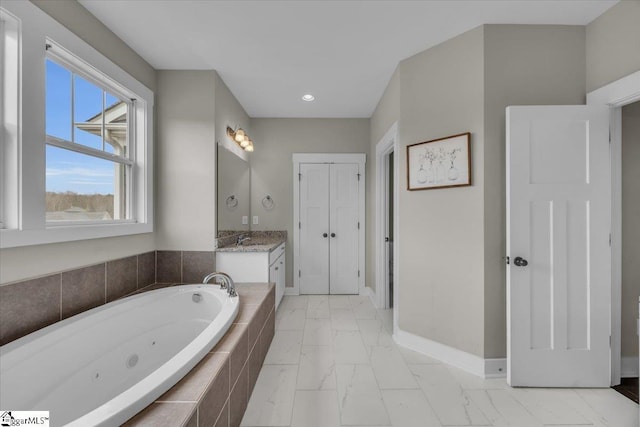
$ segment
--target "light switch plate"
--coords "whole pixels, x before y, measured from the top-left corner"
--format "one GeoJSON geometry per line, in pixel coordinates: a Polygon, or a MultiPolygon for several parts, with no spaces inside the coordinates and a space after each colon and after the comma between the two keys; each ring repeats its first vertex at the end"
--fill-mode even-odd
{"type": "Polygon", "coordinates": [[[258,225],[259,223],[259,221],[258,216],[253,216],[253,220],[252,224],[254,225],[258,225]]]}
{"type": "Polygon", "coordinates": [[[248,216],[242,216],[242,224],[244,225],[248,225],[249,221],[248,223],[249,219],[248,221],[248,216]]]}

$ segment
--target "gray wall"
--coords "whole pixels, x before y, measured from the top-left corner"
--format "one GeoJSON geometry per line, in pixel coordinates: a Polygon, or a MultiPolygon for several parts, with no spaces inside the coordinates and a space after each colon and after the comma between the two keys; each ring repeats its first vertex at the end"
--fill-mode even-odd
{"type": "Polygon", "coordinates": [[[473,187],[412,192],[406,191],[406,151],[400,152],[400,249],[396,259],[400,266],[400,327],[404,330],[486,358],[506,357],[506,278],[503,257],[505,253],[505,108],[509,105],[583,104],[585,96],[585,28],[580,26],[485,25],[401,62],[371,119],[372,155],[379,139],[394,121],[398,120],[401,146],[466,131],[472,132],[473,187]]]}
{"type": "Polygon", "coordinates": [[[157,125],[156,168],[156,248],[162,250],[180,250],[203,251],[212,250],[216,233],[215,188],[216,177],[215,148],[215,91],[216,73],[212,71],[157,71],[158,85],[156,95],[157,125]]]}
{"type": "Polygon", "coordinates": [[[93,15],[75,0],[30,0],[34,4],[111,60],[153,91],[155,91],[156,78],[155,71],[150,65],[115,34],[93,15]]]}
{"type": "MultiPolygon", "coordinates": [[[[32,246],[0,250],[0,283],[5,283],[96,263],[149,251],[155,249],[154,234],[148,233],[139,235],[32,246]]],[[[32,2],[144,84],[154,92],[156,89],[155,70],[121,40],[76,1],[48,1],[41,0],[32,2]]]]}
{"type": "MultiPolygon", "coordinates": [[[[251,128],[251,119],[216,71],[215,76],[215,139],[221,150],[228,150],[230,156],[234,155],[249,163],[252,155],[239,147],[234,141],[230,139],[226,132],[227,126],[235,130],[241,128],[246,131],[250,138],[254,138],[251,128]]],[[[221,199],[223,203],[217,205],[217,212],[216,231],[221,230],[249,230],[251,225],[242,225],[242,215],[250,215],[250,200],[251,188],[250,169],[246,175],[247,180],[246,187],[241,193],[246,193],[245,207],[240,206],[232,211],[228,210],[224,204],[227,196],[218,195],[218,191],[225,192],[229,187],[239,184],[226,182],[215,185],[216,199],[221,199]],[[230,225],[235,223],[239,226],[231,227],[230,225]]],[[[216,179],[227,176],[232,179],[233,173],[224,167],[216,173],[216,179]]],[[[218,167],[218,158],[212,166],[218,167]]],[[[243,201],[240,197],[239,204],[243,201]]]]}
{"type": "Polygon", "coordinates": [[[622,108],[622,114],[622,332],[622,349],[621,353],[623,357],[638,356],[638,341],[636,321],[638,317],[638,298],[640,294],[640,265],[639,261],[640,247],[640,101],[622,108]]]}
{"type": "Polygon", "coordinates": [[[226,133],[227,125],[235,130],[239,127],[246,131],[249,136],[253,138],[250,124],[251,120],[241,105],[218,74],[215,72],[215,83],[216,87],[215,102],[216,106],[215,117],[215,129],[216,141],[243,159],[249,161],[250,154],[241,149],[235,142],[230,139],[226,133]]]}
{"type": "Polygon", "coordinates": [[[640,70],[640,0],[622,0],[586,26],[586,83],[587,93],[636,71],[640,70]]]}
{"type": "Polygon", "coordinates": [[[366,266],[367,286],[375,289],[375,274],[377,262],[375,252],[375,245],[376,199],[376,179],[378,173],[376,161],[376,145],[394,123],[400,119],[400,77],[399,68],[396,68],[370,120],[370,156],[368,160],[370,172],[367,177],[367,181],[370,189],[370,196],[367,202],[367,207],[370,219],[367,227],[367,234],[366,238],[370,248],[366,266]]]}
{"type": "Polygon", "coordinates": [[[390,126],[400,118],[400,65],[394,72],[378,104],[371,117],[371,144],[372,154],[375,154],[375,146],[385,134],[389,130],[390,126]]]}
{"type": "Polygon", "coordinates": [[[553,105],[560,104],[579,105],[585,102],[585,26],[490,25],[485,25],[484,30],[484,68],[484,129],[485,133],[484,172],[484,250],[485,358],[506,357],[506,272],[503,257],[506,253],[505,124],[505,108],[510,105],[553,105]]]}
{"type": "Polygon", "coordinates": [[[483,28],[479,27],[401,62],[400,67],[400,140],[401,144],[399,193],[400,211],[398,215],[400,248],[395,260],[399,265],[399,328],[409,332],[482,357],[484,350],[484,257],[483,202],[484,93],[483,28]],[[438,138],[464,132],[471,132],[472,162],[472,186],[456,188],[408,192],[406,188],[406,145],[438,138]]]}
{"type": "MultiPolygon", "coordinates": [[[[287,269],[286,282],[288,286],[293,286],[293,172],[292,153],[367,153],[366,174],[370,174],[371,159],[369,153],[369,119],[280,119],[256,118],[251,121],[252,132],[255,136],[255,152],[251,154],[252,180],[251,189],[252,201],[251,214],[259,216],[259,225],[252,225],[252,230],[284,230],[288,231],[287,252],[287,269]],[[266,194],[271,194],[275,204],[273,209],[268,211],[263,208],[261,201],[266,194]]],[[[367,181],[366,192],[367,201],[371,198],[370,188],[367,181]]],[[[367,251],[365,255],[369,260],[369,240],[366,244],[367,251]]],[[[369,283],[369,278],[365,277],[365,283],[369,283]]],[[[370,221],[369,214],[365,221],[370,221]]]]}

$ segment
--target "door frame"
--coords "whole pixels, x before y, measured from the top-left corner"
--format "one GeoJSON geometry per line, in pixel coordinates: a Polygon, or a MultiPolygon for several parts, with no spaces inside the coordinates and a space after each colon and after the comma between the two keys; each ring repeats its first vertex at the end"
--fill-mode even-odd
{"type": "Polygon", "coordinates": [[[365,295],[366,289],[365,284],[366,268],[365,237],[366,223],[365,204],[366,200],[365,195],[366,172],[365,168],[366,162],[366,154],[362,153],[347,154],[337,153],[292,153],[293,169],[293,223],[291,224],[293,231],[293,276],[294,282],[293,287],[284,289],[286,295],[300,295],[300,277],[294,272],[300,270],[299,260],[300,246],[300,236],[299,227],[294,226],[300,222],[300,189],[299,172],[301,163],[337,164],[342,163],[358,164],[360,173],[359,185],[358,189],[359,193],[359,218],[360,224],[358,248],[358,268],[360,272],[358,280],[359,295],[365,295]]]}
{"type": "MultiPolygon", "coordinates": [[[[388,190],[386,177],[388,169],[387,156],[394,151],[394,166],[393,175],[394,179],[393,204],[394,214],[393,233],[394,237],[393,246],[394,257],[398,257],[399,243],[398,216],[399,206],[399,156],[398,125],[396,121],[376,145],[376,161],[375,220],[374,245],[376,265],[375,275],[376,279],[375,290],[372,289],[372,299],[377,308],[389,308],[389,295],[387,283],[388,274],[388,266],[385,261],[386,244],[384,240],[386,235],[387,213],[385,206],[388,196],[388,190]]],[[[399,279],[398,263],[394,262],[393,272],[394,282],[393,300],[394,304],[394,324],[397,323],[395,317],[398,310],[398,293],[399,279]]]]}
{"type": "Polygon", "coordinates": [[[611,373],[611,385],[616,385],[620,383],[621,373],[621,321],[622,233],[622,107],[640,100],[640,70],[629,75],[588,93],[587,98],[587,105],[607,105],[610,109],[610,147],[611,193],[611,308],[611,355],[610,359],[611,373]]]}

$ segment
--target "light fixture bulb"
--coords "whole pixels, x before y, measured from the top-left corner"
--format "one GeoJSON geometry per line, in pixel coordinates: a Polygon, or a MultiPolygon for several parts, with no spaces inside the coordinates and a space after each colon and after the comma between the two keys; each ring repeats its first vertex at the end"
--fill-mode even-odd
{"type": "Polygon", "coordinates": [[[245,149],[245,151],[249,152],[253,152],[254,151],[254,147],[252,141],[245,149]]]}
{"type": "Polygon", "coordinates": [[[241,143],[240,141],[240,146],[245,149],[249,146],[252,145],[252,141],[248,138],[245,138],[241,143]]]}
{"type": "Polygon", "coordinates": [[[313,95],[309,94],[306,94],[302,96],[302,100],[307,102],[311,102],[315,100],[315,97],[313,95]]]}
{"type": "Polygon", "coordinates": [[[235,133],[234,139],[238,142],[242,142],[244,139],[246,135],[243,129],[238,129],[235,133]]]}

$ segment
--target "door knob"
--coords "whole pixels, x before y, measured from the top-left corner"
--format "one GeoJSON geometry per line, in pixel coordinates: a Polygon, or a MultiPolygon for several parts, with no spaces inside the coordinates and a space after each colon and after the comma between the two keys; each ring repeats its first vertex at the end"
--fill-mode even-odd
{"type": "Polygon", "coordinates": [[[328,237],[328,234],[327,233],[323,233],[323,237],[326,238],[328,237]]]}
{"type": "Polygon", "coordinates": [[[517,266],[522,267],[524,267],[528,265],[528,261],[527,260],[520,257],[516,257],[514,260],[514,264],[517,266]]]}
{"type": "Polygon", "coordinates": [[[335,233],[331,233],[331,237],[333,238],[337,236],[336,235],[335,233]]]}

